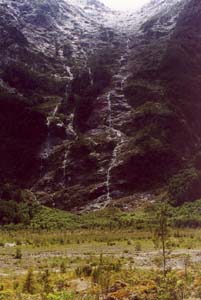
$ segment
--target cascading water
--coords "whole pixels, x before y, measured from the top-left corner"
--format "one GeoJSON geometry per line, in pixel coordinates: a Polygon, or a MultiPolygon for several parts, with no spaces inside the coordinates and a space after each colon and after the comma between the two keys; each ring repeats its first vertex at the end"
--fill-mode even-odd
{"type": "MultiPolygon", "coordinates": [[[[72,112],[69,117],[68,124],[66,127],[66,134],[68,137],[69,135],[71,139],[76,139],[77,137],[77,133],[75,132],[73,124],[74,124],[74,112],[72,112]]],[[[66,173],[68,160],[69,152],[70,154],[69,146],[67,146],[67,148],[64,154],[63,164],[62,169],[63,167],[63,184],[65,187],[66,179],[66,173]]],[[[92,71],[90,67],[88,67],[88,58],[86,53],[83,49],[82,54],[83,52],[84,62],[84,68],[88,70],[89,78],[91,87],[94,84],[92,71]]],[[[74,76],[69,65],[68,67],[67,65],[66,70],[68,74],[68,78],[69,80],[66,86],[66,100],[68,103],[69,89],[71,83],[74,79],[74,76]]]]}
{"type": "MultiPolygon", "coordinates": [[[[53,120],[56,116],[58,112],[61,105],[61,103],[57,103],[57,104],[52,112],[50,116],[47,117],[47,123],[46,121],[47,128],[47,132],[48,130],[46,141],[40,154],[41,162],[41,170],[43,167],[43,160],[46,159],[44,160],[48,159],[52,151],[52,147],[53,147],[51,139],[51,133],[50,129],[52,118],[53,120]]],[[[66,69],[68,76],[68,77],[71,82],[74,78],[74,77],[69,66],[67,66],[66,69]]],[[[64,93],[67,93],[69,83],[66,87],[66,92],[64,93]]]]}
{"type": "MultiPolygon", "coordinates": [[[[51,132],[51,124],[52,120],[56,117],[60,107],[61,103],[58,103],[55,107],[51,114],[47,117],[47,136],[45,144],[44,144],[40,154],[41,163],[41,167],[40,168],[42,172],[44,160],[47,160],[51,154],[54,146],[52,141],[51,132]]],[[[69,91],[71,83],[74,79],[74,76],[69,66],[66,66],[67,80],[68,78],[65,91],[65,97],[67,101],[69,96],[70,91],[69,91]]],[[[67,132],[70,133],[71,137],[73,136],[74,138],[76,137],[76,133],[73,127],[74,117],[74,113],[71,113],[68,121],[68,125],[66,127],[66,135],[67,137],[67,132]]],[[[69,151],[68,146],[64,154],[63,165],[62,164],[63,172],[63,178],[67,177],[66,176],[66,171],[69,151]]]]}
{"type": "Polygon", "coordinates": [[[93,86],[94,84],[93,76],[91,68],[89,66],[88,70],[90,82],[90,85],[93,86]]]}
{"type": "Polygon", "coordinates": [[[52,149],[51,133],[50,128],[51,124],[51,120],[55,117],[59,109],[60,104],[61,103],[57,104],[53,111],[51,115],[47,117],[47,123],[46,121],[47,129],[47,137],[44,145],[41,151],[40,155],[41,161],[41,166],[40,168],[42,171],[43,167],[43,160],[47,160],[49,157],[51,153],[52,149]]]}
{"type": "MultiPolygon", "coordinates": [[[[117,140],[117,143],[113,151],[112,156],[107,172],[106,182],[107,192],[107,198],[106,196],[107,201],[105,203],[104,207],[106,207],[112,199],[111,192],[111,173],[113,169],[116,165],[118,157],[118,154],[125,140],[125,136],[124,135],[121,131],[114,128],[112,114],[113,110],[112,109],[112,102],[111,98],[112,96],[112,92],[109,92],[107,96],[108,110],[108,124],[110,137],[110,139],[113,134],[117,140]]],[[[124,64],[127,60],[129,49],[129,40],[127,40],[127,45],[125,54],[120,57],[119,62],[120,70],[119,72],[120,74],[124,67],[124,64]]],[[[119,95],[120,96],[124,96],[123,89],[128,76],[123,76],[120,82],[120,90],[118,91],[119,95]]],[[[121,78],[121,76],[118,77],[121,78]]]]}
{"type": "MultiPolygon", "coordinates": [[[[66,172],[67,168],[68,158],[70,151],[70,146],[68,145],[66,149],[64,154],[64,158],[62,167],[63,171],[63,184],[65,187],[66,177],[66,172]]],[[[77,138],[77,135],[73,127],[74,114],[73,112],[70,116],[70,120],[66,130],[69,133],[71,133],[71,137],[75,138],[73,139],[77,138]]]]}
{"type": "MultiPolygon", "coordinates": [[[[71,137],[76,138],[77,135],[75,131],[73,126],[74,120],[74,113],[75,112],[71,113],[68,121],[68,125],[66,127],[66,136],[71,135],[71,137]]],[[[71,83],[74,79],[74,76],[72,72],[70,67],[68,66],[67,65],[66,69],[68,76],[68,82],[66,85],[66,93],[65,98],[66,96],[66,101],[68,102],[69,91],[70,85],[71,87],[71,83]]],[[[63,172],[63,184],[65,187],[66,178],[66,174],[68,159],[69,152],[69,148],[68,146],[66,150],[65,150],[63,162],[62,166],[63,172]]]]}
{"type": "MultiPolygon", "coordinates": [[[[107,179],[106,183],[107,189],[107,201],[110,202],[108,201],[112,200],[110,187],[111,183],[111,172],[115,166],[117,161],[118,155],[118,153],[124,141],[124,137],[122,132],[113,128],[111,128],[112,131],[118,139],[118,142],[116,146],[113,151],[112,156],[112,158],[109,167],[107,171],[107,179]]],[[[107,203],[104,205],[107,206],[107,203]]]]}
{"type": "Polygon", "coordinates": [[[64,155],[63,166],[63,181],[65,185],[66,172],[68,159],[69,151],[69,149],[67,148],[64,155]]]}
{"type": "Polygon", "coordinates": [[[108,96],[108,109],[109,113],[108,118],[108,123],[110,131],[110,138],[112,134],[116,137],[117,141],[117,144],[114,149],[112,154],[112,158],[110,162],[109,167],[107,171],[106,183],[107,191],[107,201],[105,204],[105,208],[111,199],[112,201],[111,192],[111,173],[116,164],[118,156],[118,153],[121,148],[121,147],[124,142],[124,136],[122,132],[121,131],[114,128],[112,122],[112,113],[111,96],[111,92],[108,96]]]}
{"type": "Polygon", "coordinates": [[[110,129],[110,133],[111,133],[112,125],[112,112],[111,97],[111,93],[109,93],[107,97],[108,109],[108,125],[110,129]]]}
{"type": "Polygon", "coordinates": [[[60,104],[57,104],[53,112],[52,117],[55,117],[58,111],[60,104]]]}
{"type": "MultiPolygon", "coordinates": [[[[72,81],[74,78],[74,76],[72,72],[70,67],[68,66],[66,66],[66,72],[67,70],[69,80],[72,81]]],[[[69,86],[69,83],[66,85],[69,86]]]]}

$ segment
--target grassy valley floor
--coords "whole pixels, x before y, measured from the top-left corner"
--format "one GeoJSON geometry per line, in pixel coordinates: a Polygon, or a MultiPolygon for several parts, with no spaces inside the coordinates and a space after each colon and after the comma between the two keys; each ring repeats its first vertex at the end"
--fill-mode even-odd
{"type": "Polygon", "coordinates": [[[77,215],[43,207],[26,229],[11,225],[2,227],[0,234],[0,300],[29,299],[48,299],[52,300],[85,299],[129,300],[162,299],[201,299],[201,228],[199,228],[199,210],[201,201],[190,204],[186,204],[179,208],[168,207],[168,237],[166,245],[166,277],[163,273],[163,258],[160,246],[156,241],[155,230],[157,223],[155,212],[156,207],[149,207],[133,212],[125,212],[115,209],[108,209],[97,212],[92,212],[82,215],[77,215]]]}

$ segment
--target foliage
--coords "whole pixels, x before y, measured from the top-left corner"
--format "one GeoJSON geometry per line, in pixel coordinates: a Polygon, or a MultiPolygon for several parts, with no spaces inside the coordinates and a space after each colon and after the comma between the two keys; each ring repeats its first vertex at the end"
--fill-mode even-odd
{"type": "Polygon", "coordinates": [[[9,184],[5,184],[1,186],[0,199],[2,199],[0,202],[0,225],[4,225],[12,223],[13,224],[21,224],[28,225],[33,217],[33,216],[37,214],[39,210],[39,205],[36,201],[36,200],[34,196],[30,191],[22,189],[20,189],[13,185],[9,184]]]}
{"type": "Polygon", "coordinates": [[[47,74],[42,74],[35,70],[28,67],[28,65],[21,63],[20,64],[15,62],[7,66],[7,67],[4,71],[3,75],[3,79],[11,86],[19,90],[20,91],[26,91],[26,93],[36,90],[41,90],[46,93],[55,94],[60,93],[63,87],[58,81],[57,83],[54,77],[47,74]]]}
{"type": "MultiPolygon", "coordinates": [[[[132,228],[136,230],[145,230],[151,226],[155,226],[155,220],[154,216],[159,208],[160,204],[157,203],[149,205],[148,203],[143,207],[131,212],[124,212],[116,208],[108,208],[103,210],[81,214],[70,213],[65,211],[50,208],[38,205],[29,195],[27,199],[26,191],[14,192],[15,198],[20,202],[8,200],[0,201],[0,206],[1,224],[5,226],[6,225],[10,228],[14,228],[17,224],[25,226],[33,230],[46,230],[50,231],[60,229],[70,230],[85,229],[107,229],[109,232],[115,229],[127,229],[132,228]],[[25,199],[21,196],[18,195],[25,195],[25,199]]],[[[169,223],[174,227],[201,227],[201,218],[200,214],[201,208],[201,200],[193,202],[189,202],[177,207],[169,205],[168,212],[169,210],[169,223]]],[[[13,192],[8,192],[8,199],[13,192]]],[[[128,244],[133,243],[130,240],[128,244]]]]}
{"type": "Polygon", "coordinates": [[[198,171],[193,167],[189,167],[181,171],[170,179],[168,189],[169,187],[170,198],[173,199],[172,204],[177,205],[181,205],[181,204],[199,199],[201,196],[201,190],[200,185],[201,177],[201,173],[198,171]]]}
{"type": "Polygon", "coordinates": [[[22,252],[20,248],[16,248],[15,259],[21,259],[22,257],[22,252]]]}
{"type": "Polygon", "coordinates": [[[148,101],[153,101],[153,105],[155,101],[156,102],[160,101],[164,97],[164,93],[163,88],[160,84],[160,82],[158,82],[157,86],[156,84],[152,84],[152,82],[148,80],[136,80],[134,81],[130,81],[124,90],[126,96],[130,104],[134,107],[140,106],[141,105],[148,101]]]}
{"type": "Polygon", "coordinates": [[[17,224],[21,224],[28,225],[31,221],[33,214],[34,216],[37,211],[38,207],[33,203],[25,203],[27,202],[18,203],[14,201],[10,200],[11,201],[2,201],[1,199],[0,204],[0,224],[2,225],[11,224],[9,223],[17,224]]]}
{"type": "Polygon", "coordinates": [[[36,289],[35,284],[35,280],[34,276],[33,271],[32,269],[29,269],[26,277],[25,280],[23,287],[23,292],[26,293],[30,294],[34,294],[36,289]]]}
{"type": "Polygon", "coordinates": [[[34,229],[46,229],[50,230],[59,228],[72,229],[79,227],[79,218],[74,215],[74,214],[63,211],[42,206],[38,212],[31,221],[30,227],[34,229]]]}

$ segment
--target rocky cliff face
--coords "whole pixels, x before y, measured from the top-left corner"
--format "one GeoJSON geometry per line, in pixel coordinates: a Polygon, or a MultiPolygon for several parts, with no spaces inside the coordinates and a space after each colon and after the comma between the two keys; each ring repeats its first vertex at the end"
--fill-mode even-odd
{"type": "Polygon", "coordinates": [[[197,199],[201,196],[200,179],[200,139],[201,135],[200,108],[200,40],[201,28],[200,13],[201,6],[199,1],[176,0],[168,1],[153,0],[138,12],[130,13],[121,13],[112,11],[96,0],[85,0],[33,1],[25,0],[17,1],[0,1],[0,28],[2,33],[0,59],[0,107],[0,150],[1,160],[0,165],[2,186],[9,183],[31,190],[34,197],[42,203],[68,210],[89,210],[114,205],[127,209],[145,201],[151,201],[165,191],[170,199],[176,204],[197,199]]]}

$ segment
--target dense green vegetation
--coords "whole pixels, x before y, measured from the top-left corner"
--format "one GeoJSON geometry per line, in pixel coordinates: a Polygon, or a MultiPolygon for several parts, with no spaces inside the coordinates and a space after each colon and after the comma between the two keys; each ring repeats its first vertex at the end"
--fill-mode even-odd
{"type": "Polygon", "coordinates": [[[53,77],[55,76],[51,76],[47,73],[48,74],[42,74],[24,64],[13,63],[13,64],[8,65],[8,66],[4,71],[2,75],[3,80],[11,86],[24,93],[28,95],[32,94],[33,92],[37,90],[37,93],[40,93],[41,91],[45,94],[63,94],[64,87],[64,83],[60,82],[53,77]]]}
{"type": "MultiPolygon", "coordinates": [[[[11,193],[8,185],[7,190],[3,192],[4,200],[0,200],[0,225],[7,225],[11,228],[27,226],[26,228],[51,230],[60,228],[65,229],[72,230],[81,228],[86,229],[104,228],[109,230],[114,229],[132,228],[137,229],[145,229],[150,226],[154,226],[155,222],[154,212],[156,211],[159,204],[150,204],[131,212],[124,212],[117,208],[110,208],[103,210],[81,214],[77,214],[64,211],[58,209],[54,209],[39,205],[34,200],[33,196],[30,192],[26,191],[17,190],[11,193]]],[[[168,205],[169,216],[171,225],[174,227],[191,227],[196,228],[201,226],[201,200],[193,202],[185,203],[179,206],[174,206],[168,205]]]]}
{"type": "MultiPolygon", "coordinates": [[[[146,208],[142,209],[132,212],[122,212],[121,210],[112,208],[101,211],[86,213],[82,215],[78,215],[44,207],[40,211],[32,220],[30,226],[33,228],[43,229],[54,228],[64,228],[69,229],[82,228],[91,229],[95,228],[120,229],[124,228],[145,229],[150,226],[154,226],[155,222],[155,218],[153,213],[157,210],[157,206],[149,206],[149,204],[146,208]]],[[[170,223],[171,223],[173,227],[183,227],[196,228],[201,226],[201,200],[191,203],[186,203],[180,207],[176,207],[169,206],[170,223]]]]}

